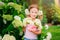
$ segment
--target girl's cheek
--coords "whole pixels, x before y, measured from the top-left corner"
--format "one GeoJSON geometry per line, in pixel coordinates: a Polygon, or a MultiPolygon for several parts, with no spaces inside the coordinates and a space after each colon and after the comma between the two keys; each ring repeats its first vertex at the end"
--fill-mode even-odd
{"type": "Polygon", "coordinates": [[[31,16],[32,18],[35,17],[33,14],[31,16]]]}
{"type": "Polygon", "coordinates": [[[32,16],[35,14],[31,13],[31,17],[32,16]]]}

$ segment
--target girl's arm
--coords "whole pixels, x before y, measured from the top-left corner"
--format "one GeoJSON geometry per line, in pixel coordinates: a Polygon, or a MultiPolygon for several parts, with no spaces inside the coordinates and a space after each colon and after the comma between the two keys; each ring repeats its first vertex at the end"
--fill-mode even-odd
{"type": "Polygon", "coordinates": [[[27,29],[31,32],[33,32],[33,33],[38,35],[39,33],[40,35],[42,30],[40,29],[38,30],[37,28],[36,30],[32,29],[27,29]]]}
{"type": "Polygon", "coordinates": [[[24,28],[23,26],[23,32],[27,31],[26,30],[25,26],[24,28]]]}
{"type": "Polygon", "coordinates": [[[40,35],[42,30],[41,29],[36,31],[34,30],[32,31],[33,33],[38,35],[39,33],[40,35]]]}
{"type": "Polygon", "coordinates": [[[26,22],[27,18],[24,18],[23,21],[23,32],[27,31],[26,30],[26,22]]]}

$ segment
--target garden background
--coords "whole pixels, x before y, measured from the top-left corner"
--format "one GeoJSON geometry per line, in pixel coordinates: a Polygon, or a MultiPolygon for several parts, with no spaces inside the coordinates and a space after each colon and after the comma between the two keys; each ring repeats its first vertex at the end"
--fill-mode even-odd
{"type": "MultiPolygon", "coordinates": [[[[44,23],[45,25],[47,23],[49,27],[48,31],[51,32],[52,36],[52,39],[50,40],[60,40],[60,0],[0,0],[0,39],[2,37],[3,38],[5,34],[13,35],[16,39],[17,40],[23,40],[22,26],[21,28],[21,26],[17,27],[14,27],[12,24],[15,19],[14,20],[14,16],[16,16],[16,15],[20,17],[21,17],[21,21],[26,17],[25,13],[25,9],[28,8],[29,5],[32,4],[38,4],[40,8],[41,11],[42,9],[43,13],[43,18],[42,23],[44,27],[44,23]]],[[[17,22],[16,20],[15,22],[19,23],[19,21],[17,22]]],[[[47,36],[45,34],[42,36],[47,36]]],[[[42,30],[45,31],[46,33],[46,30],[42,30]]],[[[18,25],[17,24],[17,26],[18,26],[18,25]]]]}

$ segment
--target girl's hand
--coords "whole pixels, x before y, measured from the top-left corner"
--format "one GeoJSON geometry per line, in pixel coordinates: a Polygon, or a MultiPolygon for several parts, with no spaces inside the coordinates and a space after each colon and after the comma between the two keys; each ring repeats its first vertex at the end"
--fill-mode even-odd
{"type": "Polygon", "coordinates": [[[37,31],[37,29],[35,28],[28,28],[29,31],[37,31]]]}
{"type": "Polygon", "coordinates": [[[41,34],[41,29],[39,30],[33,30],[32,32],[37,35],[40,34],[41,34]]]}
{"type": "Polygon", "coordinates": [[[31,31],[36,31],[37,27],[36,29],[36,26],[29,24],[28,26],[28,30],[31,31]]]}

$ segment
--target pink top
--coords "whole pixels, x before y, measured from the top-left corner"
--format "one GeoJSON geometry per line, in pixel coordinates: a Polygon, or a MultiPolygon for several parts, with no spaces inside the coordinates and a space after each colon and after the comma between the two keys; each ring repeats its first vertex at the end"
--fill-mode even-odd
{"type": "MultiPolygon", "coordinates": [[[[29,28],[30,30],[32,25],[27,25],[26,30],[24,37],[28,38],[29,39],[37,39],[37,35],[32,32],[29,31],[29,28]]],[[[35,29],[35,28],[34,27],[34,29],[35,29]]]]}

